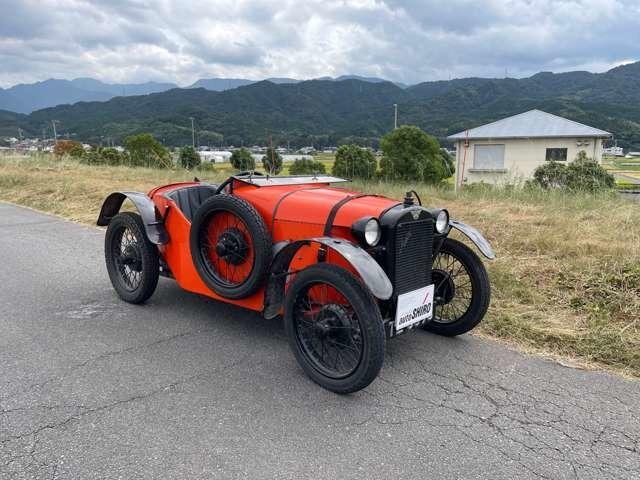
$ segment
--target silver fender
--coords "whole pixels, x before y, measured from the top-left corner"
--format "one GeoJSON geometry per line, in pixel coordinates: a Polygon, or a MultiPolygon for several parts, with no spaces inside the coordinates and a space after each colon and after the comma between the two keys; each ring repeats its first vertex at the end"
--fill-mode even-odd
{"type": "Polygon", "coordinates": [[[168,235],[162,221],[159,216],[152,200],[145,194],[138,192],[113,192],[104,201],[96,223],[99,226],[107,226],[111,220],[119,211],[125,199],[131,200],[134,204],[143,221],[148,239],[153,243],[159,245],[168,243],[168,235]]]}
{"type": "Polygon", "coordinates": [[[380,265],[361,247],[346,240],[327,237],[317,237],[293,242],[280,242],[274,245],[274,257],[271,268],[271,275],[266,289],[264,314],[268,319],[277,315],[281,307],[284,290],[285,282],[290,263],[299,249],[304,246],[314,243],[320,244],[336,251],[354,268],[366,286],[376,298],[383,300],[391,298],[393,291],[393,286],[387,275],[380,265]]]}
{"type": "Polygon", "coordinates": [[[496,256],[490,244],[477,229],[461,222],[454,220],[450,220],[449,223],[451,227],[461,232],[471,240],[485,257],[489,259],[495,259],[496,256]]]}

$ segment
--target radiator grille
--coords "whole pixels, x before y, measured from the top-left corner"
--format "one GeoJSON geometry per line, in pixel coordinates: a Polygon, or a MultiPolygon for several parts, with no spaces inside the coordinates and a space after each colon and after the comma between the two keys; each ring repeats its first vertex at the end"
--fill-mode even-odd
{"type": "Polygon", "coordinates": [[[431,284],[433,229],[433,223],[431,219],[400,223],[396,226],[395,239],[395,294],[399,295],[431,284]]]}

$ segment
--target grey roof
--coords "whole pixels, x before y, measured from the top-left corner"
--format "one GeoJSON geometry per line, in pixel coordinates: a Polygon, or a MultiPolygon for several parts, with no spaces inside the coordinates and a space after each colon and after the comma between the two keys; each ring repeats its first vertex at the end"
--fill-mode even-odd
{"type": "Polygon", "coordinates": [[[452,140],[459,140],[467,138],[472,139],[528,138],[571,137],[611,137],[611,133],[598,129],[555,115],[535,109],[484,125],[446,137],[452,140]]]}

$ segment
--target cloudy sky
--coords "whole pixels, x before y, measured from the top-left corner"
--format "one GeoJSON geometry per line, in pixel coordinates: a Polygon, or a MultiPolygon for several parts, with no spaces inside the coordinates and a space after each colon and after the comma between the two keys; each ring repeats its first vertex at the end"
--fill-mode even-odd
{"type": "Polygon", "coordinates": [[[235,77],[256,79],[272,76],[308,78],[346,74],[374,75],[406,83],[471,76],[526,76],[541,70],[562,71],[581,69],[600,72],[617,65],[640,59],[640,2],[634,0],[332,0],[100,0],[0,0],[0,87],[46,79],[88,76],[114,82],[170,81],[187,86],[198,78],[235,77]]]}

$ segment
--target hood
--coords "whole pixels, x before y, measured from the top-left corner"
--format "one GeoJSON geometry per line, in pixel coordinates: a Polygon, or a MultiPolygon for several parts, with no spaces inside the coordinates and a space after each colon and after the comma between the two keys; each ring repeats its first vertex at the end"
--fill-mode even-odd
{"type": "Polygon", "coordinates": [[[351,238],[350,229],[354,221],[365,216],[379,217],[385,210],[400,202],[382,196],[370,195],[338,188],[315,185],[306,185],[296,188],[285,188],[271,187],[246,190],[236,193],[253,203],[265,219],[272,232],[274,242],[320,236],[324,235],[328,221],[332,224],[331,235],[351,238]]]}

